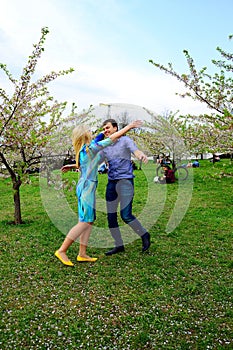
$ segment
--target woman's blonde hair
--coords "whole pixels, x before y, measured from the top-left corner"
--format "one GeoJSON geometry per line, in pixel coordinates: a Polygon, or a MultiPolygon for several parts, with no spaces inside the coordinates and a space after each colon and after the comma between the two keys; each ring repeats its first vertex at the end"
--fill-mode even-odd
{"type": "Polygon", "coordinates": [[[72,134],[72,142],[76,156],[76,165],[78,168],[80,164],[79,161],[79,155],[80,151],[84,144],[88,144],[91,142],[91,138],[90,129],[87,125],[81,124],[77,126],[76,126],[73,131],[72,134]]]}

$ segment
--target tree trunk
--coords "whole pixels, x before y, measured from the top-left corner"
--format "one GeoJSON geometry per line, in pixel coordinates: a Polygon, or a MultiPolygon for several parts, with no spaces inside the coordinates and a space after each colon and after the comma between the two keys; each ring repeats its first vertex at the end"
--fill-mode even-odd
{"type": "Polygon", "coordinates": [[[213,166],[215,163],[216,158],[215,160],[215,154],[211,154],[213,155],[213,166]]]}
{"type": "Polygon", "coordinates": [[[22,183],[20,177],[17,178],[19,179],[12,179],[13,184],[14,202],[15,209],[14,214],[14,223],[17,224],[22,224],[21,212],[20,195],[20,187],[22,183]]]}
{"type": "Polygon", "coordinates": [[[142,170],[142,160],[140,158],[139,169],[140,170],[142,170]]]}
{"type": "Polygon", "coordinates": [[[20,176],[15,172],[13,167],[10,166],[2,152],[0,152],[0,157],[2,161],[9,173],[11,177],[12,183],[13,192],[14,200],[15,211],[14,216],[14,223],[17,224],[22,224],[21,212],[20,199],[20,187],[22,183],[20,176]]]}

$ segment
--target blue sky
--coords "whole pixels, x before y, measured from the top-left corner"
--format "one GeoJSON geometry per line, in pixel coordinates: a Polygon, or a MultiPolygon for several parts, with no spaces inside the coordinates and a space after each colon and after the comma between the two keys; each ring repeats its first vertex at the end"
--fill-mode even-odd
{"type": "MultiPolygon", "coordinates": [[[[1,45],[0,62],[7,64],[10,71],[17,76],[19,76],[35,43],[39,40],[41,28],[47,26],[50,32],[47,37],[45,45],[45,51],[39,62],[37,73],[41,76],[53,70],[66,69],[73,66],[75,73],[58,79],[50,85],[50,90],[57,99],[76,103],[80,109],[86,108],[91,104],[96,106],[100,103],[124,103],[147,107],[157,113],[163,113],[167,110],[198,114],[206,111],[205,106],[191,100],[178,97],[175,92],[183,92],[183,86],[173,78],[161,72],[148,62],[150,58],[164,65],[172,61],[174,68],[181,73],[188,71],[182,49],[188,49],[195,61],[198,69],[204,66],[209,67],[209,72],[213,69],[211,58],[220,58],[215,48],[219,46],[232,53],[232,41],[228,41],[228,36],[233,33],[232,17],[233,9],[233,0],[197,0],[193,1],[177,0],[40,0],[0,0],[0,39],[1,45]]],[[[1,87],[7,87],[1,73],[1,87]]]]}

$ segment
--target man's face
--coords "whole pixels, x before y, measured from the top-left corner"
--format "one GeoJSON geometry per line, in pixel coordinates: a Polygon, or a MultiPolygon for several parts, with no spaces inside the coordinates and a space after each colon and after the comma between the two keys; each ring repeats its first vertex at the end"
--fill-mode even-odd
{"type": "Polygon", "coordinates": [[[113,127],[111,123],[109,121],[107,124],[103,126],[103,129],[105,137],[109,137],[111,135],[115,132],[117,131],[117,127],[113,127]]]}

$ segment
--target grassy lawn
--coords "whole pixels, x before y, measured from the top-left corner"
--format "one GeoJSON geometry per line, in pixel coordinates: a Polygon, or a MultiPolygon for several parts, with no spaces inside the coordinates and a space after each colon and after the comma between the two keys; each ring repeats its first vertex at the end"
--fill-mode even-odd
{"type": "MultiPolygon", "coordinates": [[[[141,240],[137,239],[126,245],[126,252],[109,257],[104,256],[106,249],[93,245],[88,248],[88,254],[99,257],[95,264],[75,264],[74,268],[64,267],[54,256],[54,252],[64,239],[64,234],[52,223],[41,202],[39,181],[38,176],[31,176],[32,184],[21,186],[21,199],[24,224],[19,226],[8,224],[13,218],[13,198],[10,179],[0,179],[0,198],[1,216],[0,220],[1,286],[1,314],[0,349],[65,349],[121,349],[233,349],[233,310],[232,306],[233,292],[232,272],[233,224],[232,214],[233,200],[233,164],[228,160],[222,160],[214,165],[207,161],[200,161],[201,168],[193,169],[194,179],[191,202],[185,215],[179,226],[172,232],[166,232],[166,226],[172,209],[177,198],[178,184],[166,186],[167,192],[161,212],[150,229],[152,240],[150,253],[141,254],[141,240]]],[[[150,175],[146,178],[144,171],[136,170],[134,213],[139,216],[145,206],[149,190],[156,197],[163,185],[154,184],[152,180],[154,175],[155,164],[142,165],[150,175]],[[148,185],[148,177],[151,181],[148,185]]],[[[77,205],[75,190],[66,192],[67,200],[75,212],[77,205]]],[[[98,195],[104,199],[106,175],[99,175],[98,195]]],[[[107,232],[106,213],[97,213],[96,227],[105,227],[107,232]]],[[[69,249],[69,256],[74,263],[78,250],[78,242],[69,249]]],[[[69,181],[78,177],[76,173],[65,175],[69,181]]]]}

